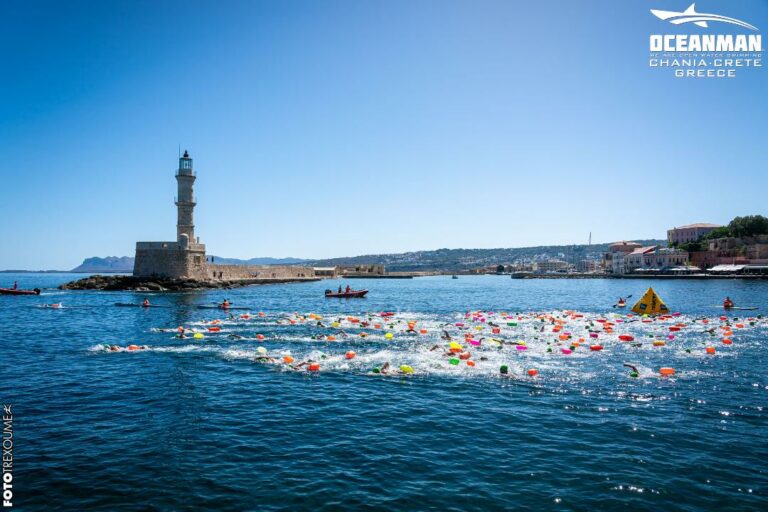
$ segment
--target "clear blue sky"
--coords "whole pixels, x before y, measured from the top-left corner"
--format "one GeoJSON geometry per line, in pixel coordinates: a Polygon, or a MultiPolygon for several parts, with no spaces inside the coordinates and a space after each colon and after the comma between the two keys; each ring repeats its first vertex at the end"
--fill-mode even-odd
{"type": "MultiPolygon", "coordinates": [[[[135,241],[175,239],[174,177],[178,145],[191,151],[198,172],[196,226],[210,253],[230,257],[289,256],[313,258],[426,249],[585,243],[591,230],[594,241],[664,237],[668,227],[695,222],[726,222],[736,215],[766,213],[768,81],[765,69],[741,71],[735,79],[674,79],[669,71],[648,68],[648,34],[677,30],[650,15],[649,8],[683,11],[689,0],[577,1],[206,1],[3,1],[0,19],[0,174],[0,268],[72,268],[88,256],[133,255],[135,241]]],[[[768,1],[698,1],[697,10],[741,18],[768,33],[768,1]]],[[[706,31],[689,25],[681,32],[706,31]]]]}

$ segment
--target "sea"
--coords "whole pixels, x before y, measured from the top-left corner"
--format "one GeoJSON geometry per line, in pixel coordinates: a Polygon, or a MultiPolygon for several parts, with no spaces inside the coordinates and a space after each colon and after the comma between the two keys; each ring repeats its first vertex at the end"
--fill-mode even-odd
{"type": "Polygon", "coordinates": [[[432,510],[439,511],[540,510],[768,510],[768,318],[768,281],[728,280],[511,279],[507,276],[439,276],[410,279],[334,280],[179,293],[60,291],[56,286],[82,276],[70,274],[0,274],[0,286],[41,287],[41,296],[0,296],[0,399],[13,419],[4,423],[4,460],[11,456],[13,510],[202,510],[245,511],[432,510]],[[646,318],[629,310],[650,286],[666,304],[671,314],[646,318]],[[370,291],[363,299],[325,299],[323,290],[349,286],[370,291]],[[719,307],[726,296],[750,310],[726,311],[719,307]],[[615,308],[618,297],[629,297],[627,309],[615,308]],[[227,311],[214,307],[226,298],[233,304],[227,311]],[[137,307],[147,297],[153,307],[137,307]]]}

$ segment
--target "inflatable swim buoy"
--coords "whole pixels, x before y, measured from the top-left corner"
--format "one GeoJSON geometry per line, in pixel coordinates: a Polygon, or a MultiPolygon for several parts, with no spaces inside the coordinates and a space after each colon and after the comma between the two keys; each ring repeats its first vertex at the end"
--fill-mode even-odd
{"type": "Polygon", "coordinates": [[[293,363],[295,360],[292,356],[288,355],[285,355],[283,358],[283,362],[287,364],[293,363]]]}
{"type": "Polygon", "coordinates": [[[311,363],[308,367],[308,371],[315,372],[319,371],[320,369],[320,364],[318,363],[311,363]]]}
{"type": "Polygon", "coordinates": [[[591,345],[590,348],[593,351],[599,351],[603,350],[603,346],[601,345],[591,345]]]}
{"type": "Polygon", "coordinates": [[[675,369],[673,368],[667,367],[664,367],[660,368],[659,373],[664,376],[670,376],[675,374],[675,369]]]}
{"type": "Polygon", "coordinates": [[[527,374],[532,377],[536,376],[538,374],[538,370],[536,369],[529,369],[528,371],[527,369],[527,374]]]}
{"type": "Polygon", "coordinates": [[[619,340],[624,341],[634,341],[635,338],[631,335],[622,334],[624,335],[618,335],[619,340]]]}
{"type": "Polygon", "coordinates": [[[356,355],[357,354],[353,351],[347,351],[345,355],[346,359],[353,359],[356,355]]]}

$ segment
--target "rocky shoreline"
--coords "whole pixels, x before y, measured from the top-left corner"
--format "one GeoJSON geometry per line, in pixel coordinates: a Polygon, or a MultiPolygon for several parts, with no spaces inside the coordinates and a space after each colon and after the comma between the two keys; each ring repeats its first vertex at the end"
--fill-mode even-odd
{"type": "Polygon", "coordinates": [[[229,281],[225,280],[205,281],[189,279],[152,278],[138,277],[127,275],[94,275],[64,284],[58,287],[63,290],[89,290],[112,291],[183,291],[213,289],[229,289],[258,284],[271,284],[316,281],[320,279],[316,278],[274,279],[260,279],[238,280],[229,281]]]}

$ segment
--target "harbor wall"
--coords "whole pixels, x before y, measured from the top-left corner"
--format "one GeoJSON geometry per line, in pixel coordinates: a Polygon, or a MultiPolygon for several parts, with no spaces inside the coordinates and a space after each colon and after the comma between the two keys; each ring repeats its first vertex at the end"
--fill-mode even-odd
{"type": "Polygon", "coordinates": [[[290,279],[315,278],[314,268],[303,266],[277,265],[272,266],[262,265],[227,265],[207,264],[207,279],[214,280],[232,280],[255,279],[290,279]]]}

